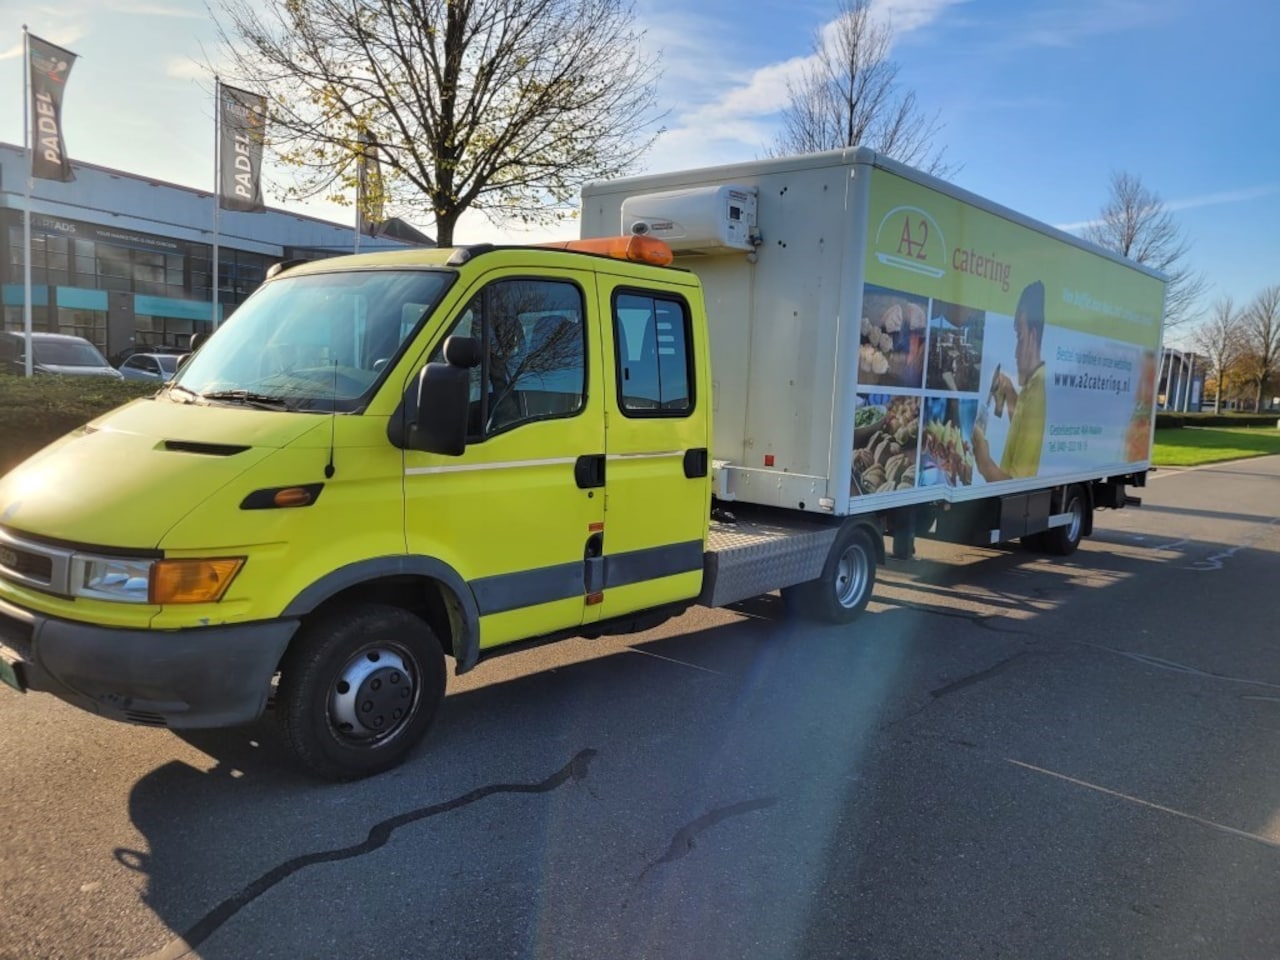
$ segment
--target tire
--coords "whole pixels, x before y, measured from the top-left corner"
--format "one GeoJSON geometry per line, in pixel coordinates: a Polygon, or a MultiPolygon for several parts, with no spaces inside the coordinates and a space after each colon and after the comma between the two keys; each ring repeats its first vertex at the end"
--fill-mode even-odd
{"type": "Polygon", "coordinates": [[[444,694],[446,674],[442,646],[427,623],[407,611],[392,606],[361,604],[338,609],[304,624],[285,657],[276,699],[276,714],[285,742],[299,764],[311,774],[330,780],[352,780],[382,772],[399,764],[430,727],[444,694]]]}
{"type": "Polygon", "coordinates": [[[831,624],[846,624],[852,622],[865,608],[873,592],[876,576],[877,553],[871,536],[864,526],[849,526],[841,530],[831,547],[821,575],[818,579],[783,590],[783,597],[789,611],[803,618],[831,624]]]}
{"type": "Polygon", "coordinates": [[[1040,548],[1048,553],[1061,556],[1067,556],[1075,552],[1082,539],[1088,508],[1087,502],[1080,487],[1071,485],[1066,491],[1062,508],[1059,512],[1072,514],[1072,521],[1067,525],[1050,529],[1041,534],[1040,548]]]}

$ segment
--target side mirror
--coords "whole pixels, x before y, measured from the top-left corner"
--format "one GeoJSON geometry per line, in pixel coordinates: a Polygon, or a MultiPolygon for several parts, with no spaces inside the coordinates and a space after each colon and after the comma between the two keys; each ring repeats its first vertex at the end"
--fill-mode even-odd
{"type": "Polygon", "coordinates": [[[414,449],[450,456],[460,456],[465,451],[470,399],[470,369],[479,364],[481,355],[480,343],[473,338],[450,337],[444,344],[445,363],[429,363],[420,373],[417,386],[416,423],[411,429],[410,446],[414,449]]]}

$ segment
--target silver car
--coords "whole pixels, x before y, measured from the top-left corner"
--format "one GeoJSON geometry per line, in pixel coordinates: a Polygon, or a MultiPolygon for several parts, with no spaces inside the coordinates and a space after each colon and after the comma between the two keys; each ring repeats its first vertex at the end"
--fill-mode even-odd
{"type": "Polygon", "coordinates": [[[172,378],[176,372],[180,356],[171,354],[160,354],[141,353],[132,355],[120,365],[119,370],[125,379],[166,382],[172,378]]]}
{"type": "MultiPolygon", "coordinates": [[[[80,376],[104,376],[122,380],[122,374],[111,366],[99,350],[87,340],[78,336],[34,331],[31,336],[33,350],[32,361],[32,373],[80,376]]],[[[0,334],[0,367],[7,373],[23,375],[25,371],[25,337],[23,333],[3,330],[0,334]]]]}

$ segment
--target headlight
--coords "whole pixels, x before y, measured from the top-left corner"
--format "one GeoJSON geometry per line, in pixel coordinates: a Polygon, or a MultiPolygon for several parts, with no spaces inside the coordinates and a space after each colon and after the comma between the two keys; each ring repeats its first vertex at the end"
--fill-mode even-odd
{"type": "Polygon", "coordinates": [[[243,557],[207,559],[178,559],[148,560],[77,555],[72,560],[71,588],[73,595],[118,602],[164,604],[210,603],[219,601],[244,563],[243,557]]]}
{"type": "Polygon", "coordinates": [[[120,602],[149,603],[149,588],[151,569],[155,561],[108,557],[75,556],[72,561],[71,592],[76,596],[120,602]]]}

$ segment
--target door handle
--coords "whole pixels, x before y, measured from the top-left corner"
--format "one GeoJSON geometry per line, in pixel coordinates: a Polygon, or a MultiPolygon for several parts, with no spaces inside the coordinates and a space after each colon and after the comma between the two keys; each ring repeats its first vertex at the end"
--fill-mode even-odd
{"type": "Polygon", "coordinates": [[[708,472],[708,450],[704,448],[694,448],[686,450],[683,460],[684,476],[689,479],[706,477],[708,472]]]}
{"type": "Polygon", "coordinates": [[[604,454],[580,455],[575,462],[574,473],[576,485],[581,489],[589,489],[603,487],[605,483],[605,472],[606,458],[604,454]]]}

